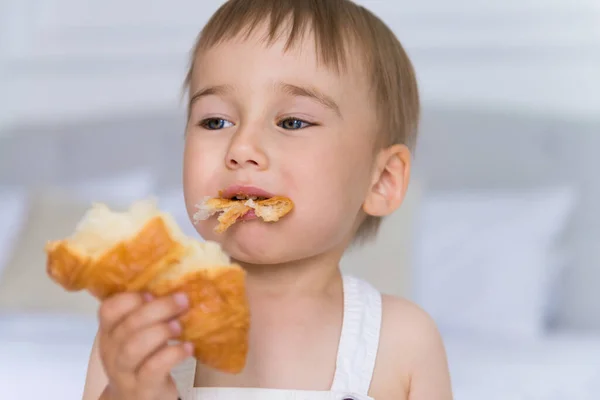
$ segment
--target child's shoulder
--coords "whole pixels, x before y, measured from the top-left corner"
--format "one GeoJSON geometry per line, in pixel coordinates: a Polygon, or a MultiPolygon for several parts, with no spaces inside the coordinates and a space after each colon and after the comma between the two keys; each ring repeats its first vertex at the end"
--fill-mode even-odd
{"type": "Polygon", "coordinates": [[[405,362],[411,362],[418,359],[423,359],[427,354],[436,351],[440,357],[445,353],[441,336],[436,324],[429,314],[417,305],[406,299],[383,294],[382,299],[382,320],[380,344],[381,353],[401,355],[405,362]]]}
{"type": "Polygon", "coordinates": [[[441,341],[439,331],[436,324],[429,314],[416,304],[404,298],[387,295],[382,295],[382,336],[392,335],[395,339],[393,343],[396,345],[401,345],[397,338],[402,338],[407,340],[413,345],[423,341],[441,341]]]}
{"type": "Polygon", "coordinates": [[[406,299],[387,295],[382,295],[382,321],[379,348],[373,384],[374,389],[384,391],[382,398],[401,398],[399,391],[407,397],[409,390],[412,394],[410,398],[431,398],[446,399],[450,384],[446,354],[441,335],[431,316],[418,306],[406,299]],[[429,392],[431,386],[436,386],[441,391],[426,393],[433,397],[414,396],[415,392],[429,392]]]}

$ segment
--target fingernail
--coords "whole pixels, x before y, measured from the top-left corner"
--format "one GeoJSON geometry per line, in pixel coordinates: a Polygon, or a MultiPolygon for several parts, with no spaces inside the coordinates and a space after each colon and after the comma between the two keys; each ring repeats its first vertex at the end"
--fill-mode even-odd
{"type": "Polygon", "coordinates": [[[144,293],[143,296],[144,300],[148,302],[153,300],[155,298],[149,293],[144,293]]]}
{"type": "Polygon", "coordinates": [[[173,295],[175,302],[183,308],[187,308],[189,303],[189,301],[187,295],[184,293],[177,293],[173,295]]]}
{"type": "Polygon", "coordinates": [[[193,344],[189,342],[185,342],[184,345],[183,345],[186,352],[186,353],[190,355],[193,354],[193,350],[194,350],[193,344]]]}
{"type": "Polygon", "coordinates": [[[180,334],[182,330],[181,325],[178,321],[174,320],[169,322],[169,327],[173,333],[173,334],[178,335],[180,334]]]}

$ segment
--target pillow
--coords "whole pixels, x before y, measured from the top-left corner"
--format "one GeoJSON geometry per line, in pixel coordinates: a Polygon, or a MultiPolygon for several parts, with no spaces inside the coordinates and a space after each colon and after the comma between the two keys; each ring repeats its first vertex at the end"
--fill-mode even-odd
{"type": "Polygon", "coordinates": [[[44,251],[44,246],[48,240],[60,239],[71,234],[78,223],[90,206],[89,201],[80,201],[67,193],[49,190],[45,190],[30,197],[29,201],[27,218],[13,252],[7,263],[3,273],[0,277],[0,312],[26,312],[30,313],[51,312],[86,314],[96,314],[97,303],[94,298],[85,292],[70,293],[65,291],[48,277],[46,271],[46,259],[44,251]]]}
{"type": "Polygon", "coordinates": [[[0,276],[2,276],[2,272],[12,252],[20,233],[26,217],[27,206],[26,205],[26,195],[23,190],[0,188],[0,276]]]}
{"type": "Polygon", "coordinates": [[[552,290],[560,273],[561,265],[557,243],[573,208],[575,197],[573,190],[566,188],[549,188],[522,192],[464,192],[436,194],[424,201],[420,218],[415,260],[415,299],[437,322],[442,333],[522,339],[532,339],[540,336],[545,328],[545,318],[552,290]]]}
{"type": "Polygon", "coordinates": [[[412,262],[414,243],[414,217],[420,205],[423,189],[421,181],[414,177],[411,181],[405,200],[399,210],[383,220],[379,233],[374,241],[352,248],[346,253],[341,261],[341,267],[344,272],[354,275],[366,280],[375,286],[381,292],[396,296],[406,296],[410,291],[411,272],[413,269],[412,262]]]}
{"type": "Polygon", "coordinates": [[[121,174],[112,177],[85,182],[61,189],[56,188],[34,190],[31,194],[26,208],[27,212],[26,220],[13,251],[0,274],[0,311],[21,312],[52,312],[86,314],[96,314],[97,301],[86,292],[68,293],[48,278],[45,267],[46,261],[44,246],[48,240],[61,239],[70,235],[93,202],[103,202],[116,209],[126,209],[133,201],[150,196],[155,188],[155,182],[151,171],[140,170],[121,174]]]}

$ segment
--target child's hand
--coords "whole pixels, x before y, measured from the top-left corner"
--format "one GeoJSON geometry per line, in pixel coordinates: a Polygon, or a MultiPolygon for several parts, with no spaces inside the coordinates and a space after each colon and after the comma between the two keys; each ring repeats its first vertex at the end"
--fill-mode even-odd
{"type": "Polygon", "coordinates": [[[177,318],[188,308],[187,298],[181,294],[157,299],[133,293],[123,293],[106,300],[101,305],[99,313],[100,324],[99,331],[99,347],[100,355],[109,383],[102,398],[113,400],[175,400],[179,397],[175,384],[170,374],[171,369],[192,354],[192,346],[188,343],[168,344],[169,340],[177,338],[182,331],[177,318]]]}

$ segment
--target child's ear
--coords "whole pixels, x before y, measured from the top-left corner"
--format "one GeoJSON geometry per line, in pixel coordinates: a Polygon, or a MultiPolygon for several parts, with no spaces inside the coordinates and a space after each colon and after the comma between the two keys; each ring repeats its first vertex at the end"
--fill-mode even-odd
{"type": "Polygon", "coordinates": [[[394,145],[380,151],[375,162],[375,167],[369,192],[363,205],[363,209],[366,214],[373,216],[385,216],[390,214],[400,207],[405,196],[408,186],[410,178],[411,158],[411,153],[408,147],[404,145],[394,145]]]}

